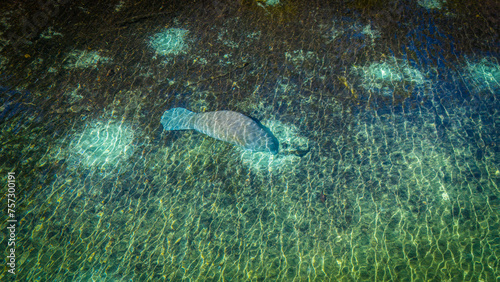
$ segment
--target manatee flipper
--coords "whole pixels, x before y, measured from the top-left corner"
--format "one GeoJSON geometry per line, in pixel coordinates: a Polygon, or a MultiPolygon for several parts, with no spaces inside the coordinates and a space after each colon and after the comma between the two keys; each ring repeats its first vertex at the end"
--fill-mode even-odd
{"type": "Polygon", "coordinates": [[[172,109],[165,111],[161,119],[161,123],[165,130],[188,130],[193,129],[193,118],[197,114],[184,108],[172,108],[172,109]]]}

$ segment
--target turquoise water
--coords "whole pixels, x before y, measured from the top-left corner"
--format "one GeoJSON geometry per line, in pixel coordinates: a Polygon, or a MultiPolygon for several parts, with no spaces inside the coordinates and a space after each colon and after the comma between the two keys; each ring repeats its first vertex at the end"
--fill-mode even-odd
{"type": "MultiPolygon", "coordinates": [[[[470,281],[495,281],[500,279],[500,139],[500,76],[498,31],[494,28],[496,4],[460,3],[453,1],[400,1],[388,7],[376,1],[346,1],[339,5],[292,1],[251,1],[178,4],[174,3],[113,1],[98,5],[68,1],[42,8],[34,4],[4,7],[1,14],[4,31],[0,40],[0,143],[0,175],[7,188],[8,172],[15,172],[16,193],[16,275],[9,273],[6,259],[0,275],[2,281],[470,281]],[[232,110],[254,118],[271,131],[281,144],[278,155],[252,151],[191,131],[164,132],[159,120],[166,109],[181,107],[197,112],[232,110]],[[31,16],[43,10],[48,20],[35,22],[31,16]],[[27,29],[25,18],[36,29],[27,29]]],[[[9,218],[2,216],[0,238],[4,259],[9,255],[9,218]]],[[[2,204],[7,211],[8,192],[5,187],[2,204]]]]}

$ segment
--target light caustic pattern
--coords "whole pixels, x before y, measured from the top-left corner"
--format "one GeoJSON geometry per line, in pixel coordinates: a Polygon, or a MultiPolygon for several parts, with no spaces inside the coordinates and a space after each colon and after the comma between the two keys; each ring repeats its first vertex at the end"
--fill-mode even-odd
{"type": "MultiPolygon", "coordinates": [[[[312,16],[276,34],[274,26],[266,29],[252,23],[270,24],[287,6],[256,6],[251,20],[230,15],[246,11],[244,6],[215,17],[220,21],[232,17],[227,23],[207,28],[206,8],[190,11],[184,25],[161,22],[159,13],[101,33],[109,37],[100,44],[92,27],[81,41],[104,50],[69,52],[57,69],[67,70],[51,77],[40,59],[32,62],[33,75],[27,75],[23,67],[20,77],[31,79],[35,73],[45,73],[55,81],[32,81],[45,87],[32,97],[47,97],[50,103],[65,99],[58,89],[81,89],[64,103],[46,106],[46,120],[21,109],[38,104],[20,100],[1,110],[13,114],[0,124],[2,149],[9,147],[17,159],[8,164],[27,174],[18,181],[23,190],[17,235],[20,248],[17,259],[18,281],[159,281],[163,280],[348,281],[493,281],[500,276],[500,187],[499,115],[498,111],[499,67],[495,57],[469,59],[458,54],[444,54],[446,67],[420,66],[413,53],[384,46],[393,33],[405,40],[405,35],[391,29],[347,19],[322,20],[321,9],[312,9],[312,16]],[[280,142],[278,155],[249,151],[195,132],[162,132],[160,119],[166,105],[185,106],[196,112],[229,109],[250,114],[255,112],[280,142]],[[151,31],[166,26],[161,33],[144,35],[149,22],[151,31]],[[77,105],[83,112],[66,111],[77,105]],[[32,150],[39,150],[43,156],[38,159],[32,150]]],[[[439,55],[443,48],[422,41],[425,37],[416,37],[413,45],[426,55],[429,46],[439,55]]],[[[418,1],[429,9],[440,10],[436,1],[418,1]]],[[[1,68],[13,67],[19,58],[9,57],[1,68]]],[[[372,19],[387,18],[378,13],[372,19]]],[[[430,38],[441,37],[425,32],[430,38]]],[[[401,16],[412,11],[406,8],[401,16]]]]}
{"type": "MultiPolygon", "coordinates": [[[[70,277],[77,280],[154,279],[273,279],[280,280],[303,279],[420,280],[439,279],[490,280],[498,275],[498,241],[499,215],[495,211],[500,208],[498,154],[485,136],[491,136],[490,128],[483,124],[493,117],[484,112],[481,118],[471,119],[469,108],[447,109],[445,129],[435,124],[434,110],[422,107],[409,114],[392,114],[378,115],[370,111],[349,124],[350,134],[337,139],[332,147],[327,131],[310,143],[310,152],[287,166],[275,167],[273,171],[262,165],[250,166],[240,158],[243,153],[233,146],[199,134],[182,134],[172,143],[158,149],[156,144],[142,144],[142,154],[136,155],[116,169],[102,173],[92,170],[64,168],[50,186],[39,191],[42,201],[31,205],[31,209],[20,224],[21,228],[33,227],[22,240],[25,250],[20,259],[20,268],[31,270],[20,275],[28,281],[44,276],[51,280],[70,277]],[[326,196],[324,203],[319,196],[323,191],[326,196]]],[[[329,125],[311,116],[305,123],[316,128],[329,125]]],[[[322,103],[328,108],[335,103],[322,103]]],[[[278,129],[277,138],[284,138],[278,129]]]]}

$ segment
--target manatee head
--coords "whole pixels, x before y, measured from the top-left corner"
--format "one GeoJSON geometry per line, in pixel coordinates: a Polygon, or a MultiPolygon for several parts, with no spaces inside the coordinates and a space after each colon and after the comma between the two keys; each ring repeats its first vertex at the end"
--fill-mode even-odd
{"type": "Polygon", "coordinates": [[[245,147],[253,151],[265,152],[269,152],[275,155],[279,153],[279,142],[278,140],[267,127],[263,126],[260,122],[256,122],[256,126],[258,126],[253,132],[249,132],[249,138],[247,139],[252,141],[245,144],[245,147]]]}

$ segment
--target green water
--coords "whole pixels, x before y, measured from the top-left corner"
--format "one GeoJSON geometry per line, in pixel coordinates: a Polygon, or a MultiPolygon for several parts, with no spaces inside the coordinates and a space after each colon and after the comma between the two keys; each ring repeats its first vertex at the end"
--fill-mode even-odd
{"type": "MultiPolygon", "coordinates": [[[[467,8],[452,1],[420,1],[400,3],[386,10],[375,1],[347,1],[341,5],[308,4],[297,1],[257,1],[175,4],[118,1],[96,5],[80,1],[54,6],[46,24],[39,24],[37,35],[16,43],[2,39],[0,61],[2,106],[0,110],[1,178],[6,188],[8,172],[16,172],[16,276],[9,273],[6,259],[0,275],[2,281],[428,281],[495,281],[500,279],[500,141],[498,40],[491,27],[490,7],[478,3],[467,8]],[[179,106],[196,112],[231,110],[256,118],[274,134],[281,144],[278,155],[252,152],[192,131],[163,132],[159,121],[164,110],[179,106]]],[[[27,17],[41,8],[21,3],[25,10],[10,6],[3,8],[5,34],[22,34],[23,22],[10,19],[27,17]]],[[[9,253],[8,217],[3,216],[0,240],[4,259],[9,253]]],[[[7,188],[2,195],[2,210],[7,210],[7,188]]]]}

